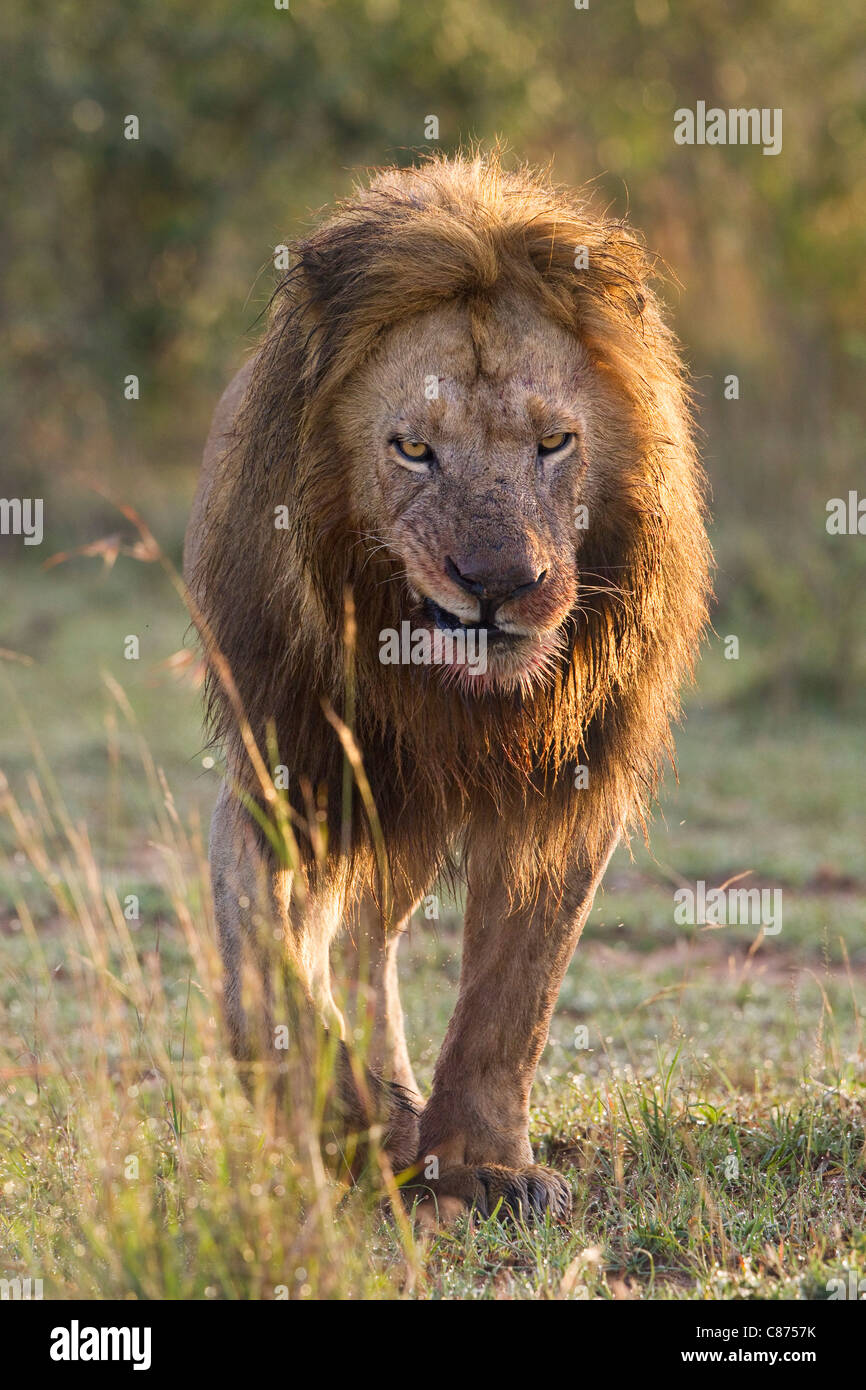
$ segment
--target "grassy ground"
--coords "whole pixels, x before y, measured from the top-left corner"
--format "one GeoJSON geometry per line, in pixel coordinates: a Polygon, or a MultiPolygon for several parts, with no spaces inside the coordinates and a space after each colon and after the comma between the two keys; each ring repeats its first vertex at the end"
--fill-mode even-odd
{"type": "MultiPolygon", "coordinates": [[[[862,1034],[866,973],[865,817],[856,725],[827,712],[792,710],[783,718],[740,696],[749,684],[749,643],[740,662],[724,662],[721,642],[709,646],[678,742],[680,783],[669,777],[647,847],[618,850],[564,986],[534,1095],[533,1138],[541,1157],[570,1173],[577,1198],[572,1226],[509,1230],[494,1221],[441,1234],[422,1251],[406,1226],[382,1219],[374,1183],[349,1191],[332,1180],[319,1155],[315,1101],[286,1120],[246,1105],[227,1059],[218,1021],[217,974],[204,861],[204,829],[219,775],[203,763],[196,691],[169,662],[183,640],[184,616],[157,568],[121,560],[112,572],[78,559],[53,571],[19,568],[3,620],[2,646],[31,659],[3,663],[5,722],[0,922],[4,960],[0,990],[0,1277],[40,1277],[50,1297],[820,1298],[849,1267],[866,1276],[866,1186],[862,1034]],[[714,888],[743,873],[737,884],[782,889],[783,930],[762,939],[755,927],[676,926],[672,891],[699,878],[714,888]],[[140,636],[141,660],[123,658],[128,635],[140,636]],[[128,918],[130,894],[138,898],[138,919],[128,918]]],[[[454,995],[459,965],[459,913],[443,901],[439,921],[415,921],[403,964],[404,1000],[420,1081],[427,1084],[454,995]]]]}

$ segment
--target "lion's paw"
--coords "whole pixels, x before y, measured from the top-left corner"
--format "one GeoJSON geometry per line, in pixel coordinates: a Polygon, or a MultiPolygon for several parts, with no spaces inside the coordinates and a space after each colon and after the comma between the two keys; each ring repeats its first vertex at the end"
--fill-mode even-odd
{"type": "Polygon", "coordinates": [[[537,1165],[515,1168],[496,1164],[447,1166],[438,1178],[418,1179],[406,1187],[405,1194],[409,1200],[417,1199],[416,1214],[422,1226],[447,1225],[469,1209],[486,1220],[496,1212],[501,1218],[522,1221],[541,1219],[548,1210],[556,1220],[567,1220],[572,1208],[572,1193],[568,1182],[556,1171],[537,1165]]]}

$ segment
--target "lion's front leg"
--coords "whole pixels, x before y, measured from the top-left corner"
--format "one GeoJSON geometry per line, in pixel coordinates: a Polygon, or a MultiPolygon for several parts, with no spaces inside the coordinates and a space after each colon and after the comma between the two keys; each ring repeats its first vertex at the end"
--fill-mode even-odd
{"type": "Polygon", "coordinates": [[[468,1206],[488,1216],[501,1200],[503,1210],[529,1217],[550,1210],[557,1217],[566,1217],[571,1209],[571,1190],[560,1174],[534,1164],[529,1138],[530,1093],[559,990],[616,839],[595,874],[575,863],[563,892],[555,902],[549,887],[541,887],[531,906],[510,908],[503,885],[492,884],[468,898],[459,995],[435,1071],[432,1093],[421,1120],[418,1166],[422,1217],[448,1220],[468,1206]]]}

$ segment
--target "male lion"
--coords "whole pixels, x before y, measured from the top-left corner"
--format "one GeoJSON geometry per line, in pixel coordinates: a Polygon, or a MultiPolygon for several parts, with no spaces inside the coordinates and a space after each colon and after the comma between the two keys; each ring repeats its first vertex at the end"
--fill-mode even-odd
{"type": "Polygon", "coordinates": [[[684,373],[649,280],[652,268],[637,236],[530,169],[505,173],[496,157],[470,156],[380,172],[296,246],[294,264],[275,293],[272,322],[257,353],[232,382],[216,413],[187,539],[186,569],[209,659],[209,713],[229,766],[212,822],[212,875],[225,973],[224,1002],[234,1055],[244,1061],[262,1053],[253,1036],[273,1036],[267,942],[276,930],[313,1011],[343,1040],[340,1091],[347,1120],[363,1128],[384,1105],[385,1144],[394,1168],[424,1172],[424,1199],[450,1214],[468,1207],[566,1215],[572,1199],[563,1176],[534,1164],[528,1136],[530,1092],[558,991],[618,836],[649,798],[707,614],[709,552],[684,373]],[[467,889],[460,990],[426,1105],[420,1099],[408,1055],[397,988],[396,951],[413,909],[441,872],[458,863],[467,889]],[[330,943],[363,899],[377,1009],[369,1074],[357,1065],[331,985],[330,943]],[[445,629],[486,639],[487,667],[382,663],[380,634],[407,621],[413,634],[445,629]],[[298,842],[294,865],[274,853],[260,823],[269,800],[263,765],[281,765],[298,842]],[[256,960],[265,976],[254,1029],[241,996],[242,961],[256,960]],[[351,725],[363,770],[345,732],[351,725]],[[348,747],[356,776],[346,780],[348,747]]]}

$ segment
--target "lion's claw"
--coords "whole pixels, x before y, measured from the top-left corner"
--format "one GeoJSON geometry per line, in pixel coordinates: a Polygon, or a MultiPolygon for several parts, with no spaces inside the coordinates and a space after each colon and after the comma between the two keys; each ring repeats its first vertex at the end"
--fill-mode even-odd
{"type": "MultiPolygon", "coordinates": [[[[441,1219],[449,1220],[462,1208],[472,1210],[485,1220],[497,1212],[500,1218],[525,1221],[542,1218],[548,1209],[556,1220],[566,1220],[572,1210],[572,1193],[567,1181],[556,1171],[537,1165],[517,1169],[495,1164],[479,1165],[456,1165],[447,1167],[438,1179],[427,1179],[420,1194],[419,1209],[428,1208],[422,1215],[429,1218],[431,1205],[438,1209],[441,1219]]],[[[418,1186],[407,1188],[407,1197],[418,1196],[418,1186]]]]}

